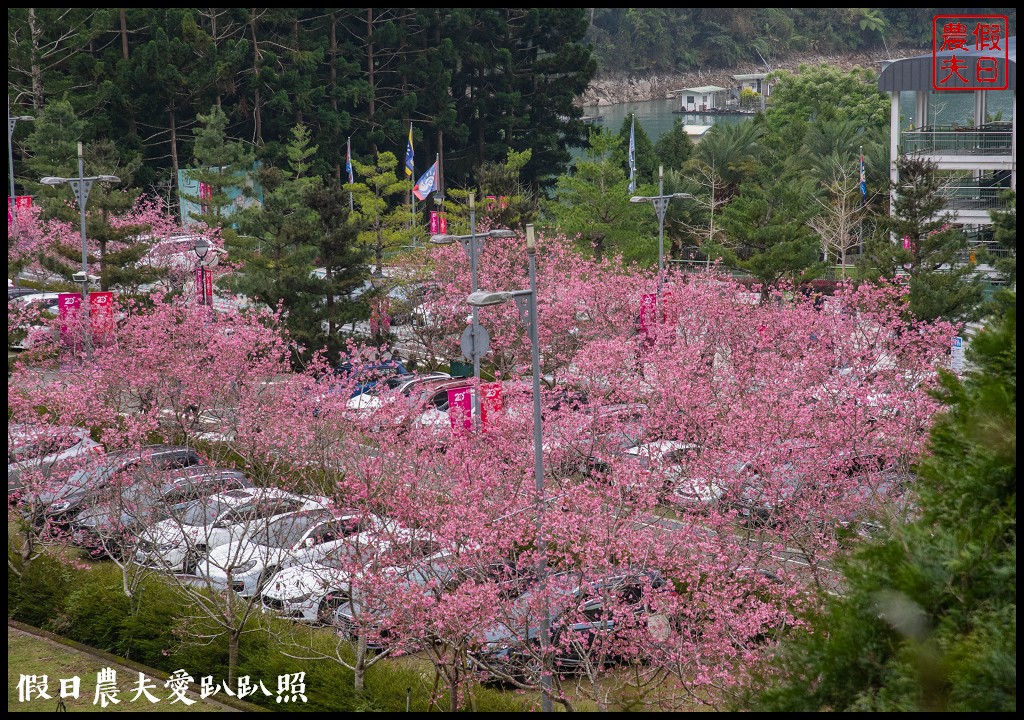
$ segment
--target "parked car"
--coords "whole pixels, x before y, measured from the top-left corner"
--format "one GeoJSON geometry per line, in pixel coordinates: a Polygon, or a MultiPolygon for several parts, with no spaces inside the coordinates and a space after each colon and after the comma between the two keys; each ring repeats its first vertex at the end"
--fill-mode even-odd
{"type": "MultiPolygon", "coordinates": [[[[36,294],[40,291],[34,288],[22,287],[15,287],[10,284],[8,286],[8,298],[9,302],[13,299],[32,294],[36,294]]],[[[9,278],[9,283],[11,282],[9,278]]]]}
{"type": "MultiPolygon", "coordinates": [[[[141,236],[137,240],[152,243],[147,251],[136,263],[137,268],[149,267],[167,271],[190,272],[199,267],[200,261],[195,251],[196,242],[201,236],[197,234],[179,234],[156,240],[150,236],[141,236]]],[[[203,263],[208,267],[216,265],[224,251],[213,243],[208,243],[208,251],[203,263]]]]}
{"type": "Polygon", "coordinates": [[[193,466],[188,468],[168,471],[144,482],[126,487],[108,487],[98,492],[91,506],[79,512],[72,524],[72,537],[76,545],[85,548],[94,559],[114,554],[119,556],[126,544],[133,545],[140,530],[179,512],[192,501],[226,491],[251,488],[252,484],[243,473],[232,469],[193,466]]]}
{"type": "Polygon", "coordinates": [[[566,443],[550,442],[550,447],[553,457],[562,473],[592,477],[607,474],[615,462],[628,456],[630,448],[637,446],[648,433],[645,427],[647,406],[643,403],[612,403],[593,408],[589,403],[572,401],[567,406],[565,399],[559,398],[557,406],[565,406],[580,412],[581,425],[578,440],[566,443]]]}
{"type": "Polygon", "coordinates": [[[396,536],[405,535],[402,529],[386,531],[387,522],[375,516],[363,517],[352,516],[353,531],[347,537],[347,541],[327,550],[318,559],[282,569],[268,580],[261,592],[262,603],[266,609],[286,617],[323,624],[334,624],[336,610],[350,600],[351,570],[365,565],[374,557],[388,552],[396,536]],[[382,532],[393,540],[383,539],[382,532]]]}
{"type": "Polygon", "coordinates": [[[348,541],[348,538],[365,530],[369,519],[360,514],[337,514],[329,508],[326,498],[322,502],[312,503],[312,507],[271,518],[242,539],[224,544],[211,550],[207,559],[199,564],[198,572],[213,588],[230,588],[242,597],[250,597],[260,592],[268,580],[282,569],[296,565],[320,561],[348,541]]]}
{"type": "Polygon", "coordinates": [[[219,493],[194,500],[175,512],[169,517],[143,529],[139,534],[135,547],[135,563],[170,572],[195,573],[198,562],[207,557],[210,550],[221,545],[242,539],[265,521],[273,517],[312,506],[309,499],[275,488],[243,488],[219,493]]]}
{"type": "Polygon", "coordinates": [[[352,398],[347,404],[348,410],[361,414],[369,414],[381,408],[386,403],[391,402],[400,397],[413,399],[418,397],[423,388],[439,381],[451,380],[451,376],[447,373],[441,372],[427,372],[429,373],[410,374],[391,377],[370,390],[352,398]]]}
{"type": "Polygon", "coordinates": [[[403,363],[399,359],[394,358],[362,364],[354,364],[350,362],[343,362],[335,365],[333,369],[336,376],[346,380],[352,378],[354,383],[350,397],[354,397],[368,391],[377,385],[380,381],[397,376],[410,375],[403,363]]]}
{"type": "Polygon", "coordinates": [[[59,310],[59,294],[54,292],[35,292],[28,294],[24,294],[9,300],[9,313],[21,313],[38,318],[39,322],[33,322],[19,325],[9,331],[9,349],[26,350],[32,347],[38,337],[39,333],[46,333],[49,337],[56,339],[57,329],[45,323],[57,318],[59,310]]]}
{"type": "Polygon", "coordinates": [[[49,523],[54,526],[66,528],[78,513],[92,501],[100,490],[124,474],[144,476],[150,473],[206,464],[194,449],[182,446],[162,445],[150,445],[137,450],[114,452],[99,457],[88,466],[75,471],[66,479],[56,483],[24,500],[28,501],[27,511],[33,515],[34,521],[40,524],[49,523]]]}
{"type": "MultiPolygon", "coordinates": [[[[656,477],[660,488],[660,499],[669,504],[687,508],[704,508],[716,506],[728,489],[727,479],[708,477],[702,472],[695,472],[693,466],[702,449],[700,445],[678,440],[661,440],[642,444],[631,448],[626,452],[656,477]]],[[[742,468],[738,463],[734,469],[738,471],[742,468]]]]}
{"type": "Polygon", "coordinates": [[[91,455],[104,453],[103,445],[91,439],[88,429],[74,426],[61,426],[14,424],[8,426],[8,489],[9,497],[23,488],[22,475],[31,478],[33,482],[45,481],[52,475],[83,461],[91,455]]]}
{"type": "MultiPolygon", "coordinates": [[[[547,578],[548,597],[545,604],[551,621],[550,642],[554,652],[553,667],[556,672],[567,673],[577,670],[599,636],[613,636],[616,631],[617,614],[627,612],[634,617],[648,612],[650,594],[668,588],[668,583],[658,571],[641,568],[625,568],[621,571],[590,581],[573,572],[558,573],[547,578]]],[[[469,653],[469,662],[490,681],[535,680],[539,677],[541,627],[537,623],[541,615],[537,603],[543,601],[542,587],[536,584],[513,602],[500,621],[484,632],[484,644],[469,653]]],[[[604,661],[614,661],[618,653],[602,651],[604,661]]]]}

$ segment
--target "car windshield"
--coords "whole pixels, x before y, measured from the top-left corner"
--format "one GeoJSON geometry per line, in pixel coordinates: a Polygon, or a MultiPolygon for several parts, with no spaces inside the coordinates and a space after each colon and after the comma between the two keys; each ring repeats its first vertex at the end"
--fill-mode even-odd
{"type": "Polygon", "coordinates": [[[297,515],[288,515],[272,520],[252,534],[251,539],[253,543],[271,548],[289,548],[295,545],[312,526],[324,519],[324,515],[311,515],[299,514],[297,515]]]}
{"type": "Polygon", "coordinates": [[[181,523],[196,526],[206,526],[214,522],[224,512],[233,507],[225,502],[203,498],[196,500],[188,504],[181,512],[181,523]]]}
{"type": "Polygon", "coordinates": [[[121,463],[113,462],[78,470],[71,474],[65,486],[69,489],[74,489],[97,488],[102,486],[124,467],[121,463]]]}
{"type": "Polygon", "coordinates": [[[72,430],[59,428],[53,429],[41,429],[37,432],[29,430],[9,433],[9,440],[12,446],[9,450],[9,462],[17,461],[32,458],[39,458],[66,450],[81,442],[81,437],[72,430]]]}

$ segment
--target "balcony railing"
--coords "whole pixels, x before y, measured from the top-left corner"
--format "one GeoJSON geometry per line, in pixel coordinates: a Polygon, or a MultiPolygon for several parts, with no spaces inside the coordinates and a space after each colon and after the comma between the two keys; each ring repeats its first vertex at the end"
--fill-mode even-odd
{"type": "Polygon", "coordinates": [[[961,186],[943,186],[939,192],[946,198],[946,210],[1008,210],[1013,205],[1002,196],[1008,188],[996,187],[987,187],[975,185],[965,185],[961,186]]]}
{"type": "Polygon", "coordinates": [[[995,122],[976,127],[940,126],[927,126],[914,130],[906,131],[901,134],[901,152],[907,154],[958,155],[1010,155],[1012,145],[1012,129],[1010,123],[995,122]]]}

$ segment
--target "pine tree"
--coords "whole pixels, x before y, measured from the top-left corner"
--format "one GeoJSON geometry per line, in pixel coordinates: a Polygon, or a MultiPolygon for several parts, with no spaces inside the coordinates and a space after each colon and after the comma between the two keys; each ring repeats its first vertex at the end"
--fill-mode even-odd
{"type": "Polygon", "coordinates": [[[977,317],[982,297],[980,278],[967,260],[968,241],[964,233],[953,225],[955,218],[944,210],[947,201],[942,192],[943,181],[934,164],[924,159],[902,156],[897,161],[899,180],[891,214],[879,217],[876,224],[877,231],[866,247],[862,268],[867,277],[893,277],[905,272],[909,276],[910,310],[917,319],[926,321],[941,318],[949,320],[971,320],[977,317]]]}
{"type": "Polygon", "coordinates": [[[746,708],[761,711],[903,711],[1014,712],[1016,704],[1016,357],[1015,292],[998,294],[999,312],[972,341],[966,355],[972,366],[961,380],[943,371],[940,396],[949,407],[931,430],[928,453],[920,461],[916,486],[918,518],[906,526],[892,525],[891,534],[854,552],[845,569],[846,593],[827,599],[823,612],[809,619],[809,628],[783,646],[774,674],[765,675],[768,685],[752,695],[746,708]]]}
{"type": "Polygon", "coordinates": [[[226,135],[227,116],[215,105],[207,115],[197,115],[203,126],[196,134],[193,166],[185,172],[189,180],[209,187],[209,193],[203,198],[200,194],[182,193],[182,198],[205,209],[199,213],[191,213],[191,220],[203,222],[212,227],[225,225],[232,202],[227,192],[229,188],[244,188],[249,174],[253,167],[253,153],[242,142],[229,140],[226,135]]]}

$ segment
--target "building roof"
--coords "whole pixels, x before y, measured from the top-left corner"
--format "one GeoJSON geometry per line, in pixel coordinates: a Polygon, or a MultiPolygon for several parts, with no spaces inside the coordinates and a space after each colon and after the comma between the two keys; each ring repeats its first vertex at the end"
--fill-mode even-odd
{"type": "Polygon", "coordinates": [[[713,127],[710,125],[684,125],[684,130],[690,137],[701,137],[713,127]]]}
{"type": "Polygon", "coordinates": [[[703,94],[719,92],[723,92],[727,89],[717,86],[710,85],[708,86],[702,86],[682,89],[674,91],[676,93],[696,93],[703,94]]]}
{"type": "Polygon", "coordinates": [[[744,81],[764,79],[766,78],[768,73],[750,73],[748,74],[736,74],[731,76],[733,79],[741,82],[744,81]]]}
{"type": "MultiPolygon", "coordinates": [[[[969,63],[976,63],[978,58],[991,57],[1001,61],[1007,57],[1008,90],[1016,90],[1016,40],[1015,35],[1005,38],[1007,53],[989,50],[980,51],[970,50],[941,51],[892,61],[882,70],[878,80],[879,89],[886,92],[905,91],[934,91],[934,71],[936,63],[955,54],[969,63]]],[[[954,89],[959,85],[964,85],[956,78],[952,78],[944,89],[954,89]]]]}

